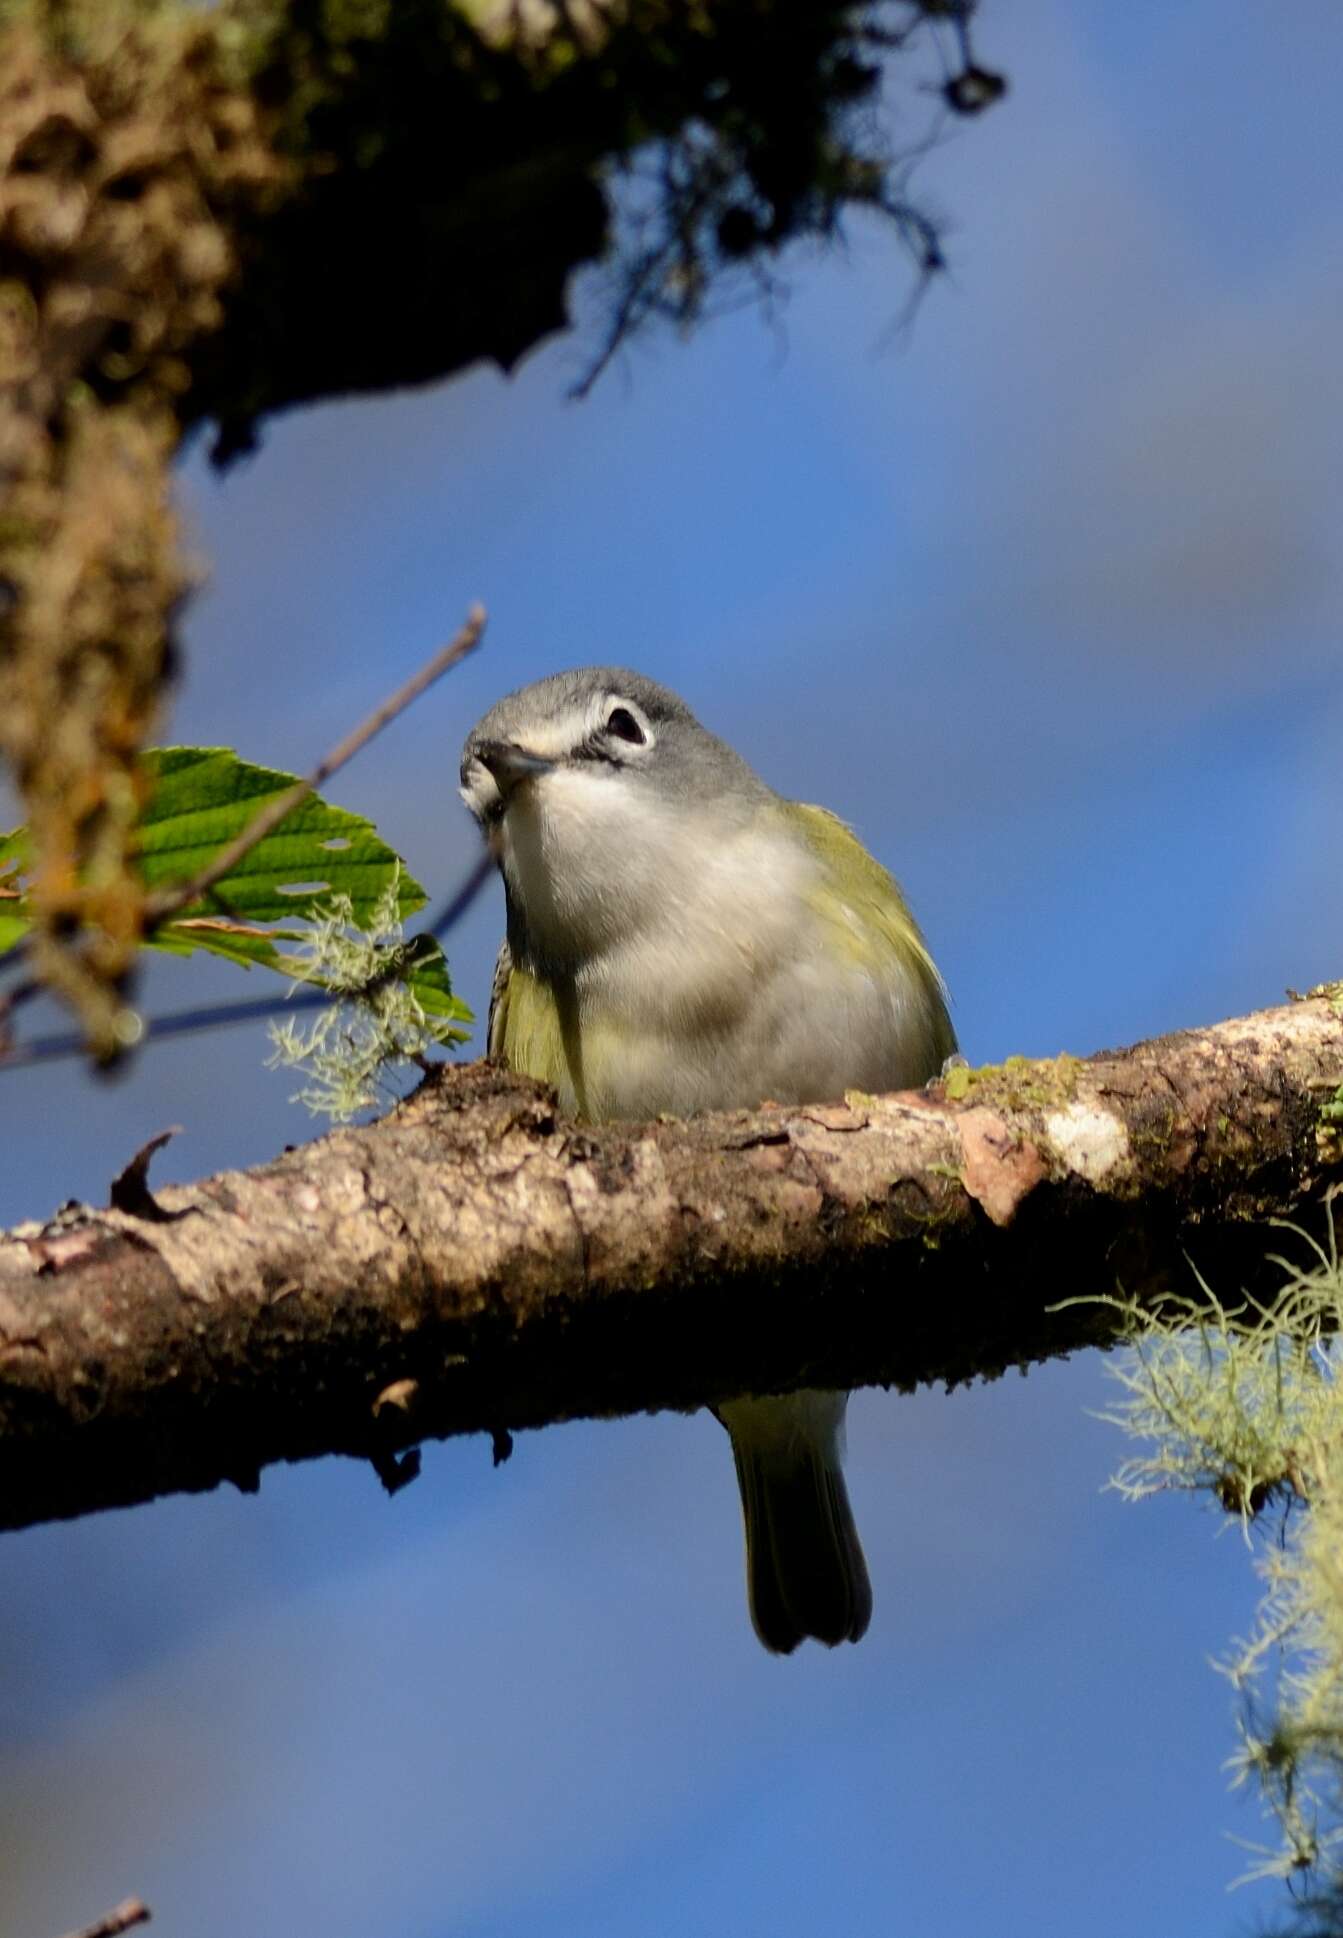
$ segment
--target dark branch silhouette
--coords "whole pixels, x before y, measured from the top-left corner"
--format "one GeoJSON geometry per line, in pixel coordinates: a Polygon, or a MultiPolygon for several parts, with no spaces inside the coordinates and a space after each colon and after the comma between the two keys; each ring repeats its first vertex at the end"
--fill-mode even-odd
{"type": "Polygon", "coordinates": [[[120,1938],[122,1934],[139,1925],[150,1921],[151,1913],[147,1905],[137,1897],[125,1900],[93,1923],[76,1932],[70,1933],[67,1938],[120,1938]]]}

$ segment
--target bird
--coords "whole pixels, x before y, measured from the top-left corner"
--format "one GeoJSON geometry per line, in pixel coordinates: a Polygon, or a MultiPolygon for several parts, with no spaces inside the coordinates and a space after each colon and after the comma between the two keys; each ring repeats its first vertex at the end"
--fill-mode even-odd
{"type": "MultiPolygon", "coordinates": [[[[503,878],[507,920],[489,1005],[488,1052],[495,1061],[554,1086],[564,1113],[590,1122],[651,1119],[774,1102],[791,1106],[919,1086],[939,1074],[956,1049],[945,986],[897,884],[842,820],[824,808],[783,798],[666,686],[624,667],[588,666],[549,675],[498,700],[466,738],[460,793],[482,830],[503,878]]],[[[807,1637],[829,1646],[860,1640],[871,1620],[872,1590],[842,1471],[845,1392],[742,1395],[714,1409],[731,1437],[744,1526],[749,1614],[766,1650],[788,1655],[807,1637]]]]}

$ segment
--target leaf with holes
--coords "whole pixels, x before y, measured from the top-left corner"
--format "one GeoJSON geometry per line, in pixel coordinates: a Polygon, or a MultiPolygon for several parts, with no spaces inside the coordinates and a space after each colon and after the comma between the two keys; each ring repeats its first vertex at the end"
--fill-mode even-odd
{"type": "MultiPolygon", "coordinates": [[[[331,805],[315,794],[302,802],[198,902],[183,909],[172,926],[193,918],[225,916],[258,924],[309,919],[333,892],[349,895],[357,925],[364,926],[399,868],[398,911],[403,920],[426,903],[424,890],[365,818],[331,805]]],[[[141,761],[153,787],[141,816],[137,846],[144,880],[152,890],[190,879],[219,851],[245,829],[261,808],[295,784],[293,775],[244,762],[226,748],[184,748],[152,750],[141,761]]]]}

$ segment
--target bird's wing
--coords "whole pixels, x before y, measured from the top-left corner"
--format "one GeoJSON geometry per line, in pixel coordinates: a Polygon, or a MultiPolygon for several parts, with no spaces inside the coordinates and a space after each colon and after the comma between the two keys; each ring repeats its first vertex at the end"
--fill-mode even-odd
{"type": "Polygon", "coordinates": [[[523,1075],[531,1076],[558,1089],[564,1109],[586,1114],[584,1104],[574,1085],[560,1012],[552,986],[527,969],[516,966],[510,945],[506,939],[499,950],[491,991],[487,1027],[487,1045],[490,1058],[523,1075]]]}
{"type": "Polygon", "coordinates": [[[956,1038],[949,1018],[947,989],[897,882],[863,846],[846,823],[827,809],[805,803],[791,803],[801,833],[825,872],[827,886],[814,911],[828,919],[840,918],[847,929],[851,915],[857,917],[864,935],[912,980],[921,993],[928,1034],[927,1075],[936,1075],[946,1058],[956,1051],[956,1038]]]}
{"type": "Polygon", "coordinates": [[[510,986],[513,964],[509,942],[505,939],[501,944],[496,962],[490,995],[487,1026],[487,1051],[490,1058],[496,1061],[506,1060],[505,1045],[509,1007],[510,986]]]}

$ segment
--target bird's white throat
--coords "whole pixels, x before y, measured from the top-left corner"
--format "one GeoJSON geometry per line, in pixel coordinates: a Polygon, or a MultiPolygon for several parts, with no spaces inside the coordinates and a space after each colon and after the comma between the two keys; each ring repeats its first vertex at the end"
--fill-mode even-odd
{"type": "Polygon", "coordinates": [[[804,878],[812,872],[807,855],[782,827],[763,834],[758,819],[730,829],[694,805],[668,804],[607,769],[568,765],[525,783],[512,795],[502,828],[500,859],[533,945],[547,960],[574,965],[629,951],[641,953],[653,937],[666,948],[669,968],[690,944],[698,957],[700,976],[743,964],[757,943],[794,918],[804,878]]]}

